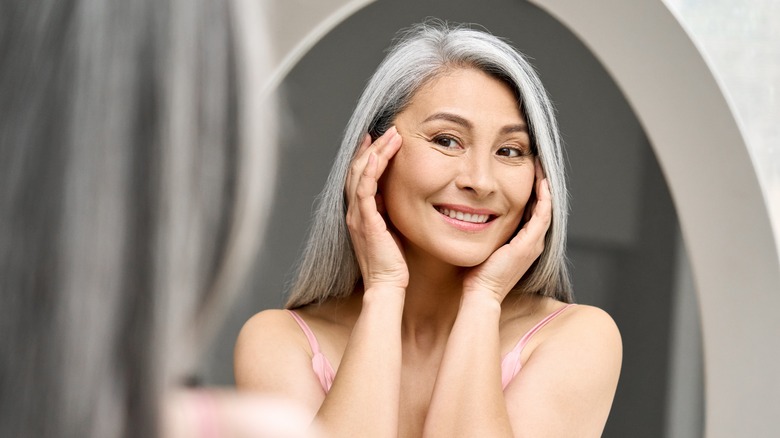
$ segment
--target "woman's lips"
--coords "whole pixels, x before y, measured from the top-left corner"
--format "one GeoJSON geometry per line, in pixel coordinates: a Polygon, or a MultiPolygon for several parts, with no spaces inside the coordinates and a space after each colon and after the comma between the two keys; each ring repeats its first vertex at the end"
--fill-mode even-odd
{"type": "Polygon", "coordinates": [[[490,226],[490,224],[497,216],[494,212],[484,209],[477,209],[465,206],[451,205],[436,205],[434,207],[442,216],[445,221],[459,229],[466,231],[480,231],[490,226]]]}

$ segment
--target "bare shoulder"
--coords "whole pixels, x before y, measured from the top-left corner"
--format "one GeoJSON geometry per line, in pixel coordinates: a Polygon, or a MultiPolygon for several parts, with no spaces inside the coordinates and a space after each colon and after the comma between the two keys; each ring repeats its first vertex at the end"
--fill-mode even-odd
{"type": "Polygon", "coordinates": [[[622,345],[619,331],[614,321],[608,313],[597,307],[582,304],[568,305],[552,298],[536,296],[521,296],[508,304],[502,311],[503,328],[509,333],[508,338],[514,346],[514,341],[527,332],[536,324],[544,320],[551,315],[560,312],[537,333],[531,339],[525,350],[523,363],[536,348],[551,344],[566,343],[594,342],[603,344],[607,348],[616,348],[620,350],[622,345]],[[565,311],[560,311],[566,307],[565,311]]]}
{"type": "Polygon", "coordinates": [[[590,333],[583,333],[583,335],[590,335],[593,337],[602,338],[607,335],[611,341],[620,341],[620,336],[619,329],[611,316],[605,311],[597,307],[582,304],[578,304],[569,307],[561,316],[561,325],[564,330],[574,332],[580,332],[584,331],[590,333]]]}
{"type": "Polygon", "coordinates": [[[312,417],[322,400],[324,395],[316,377],[312,371],[311,358],[311,351],[305,335],[287,310],[264,310],[249,319],[242,328],[237,339],[234,354],[234,375],[237,389],[276,395],[288,398],[313,409],[312,417]]]}
{"type": "Polygon", "coordinates": [[[622,361],[622,342],[618,328],[608,313],[596,307],[585,305],[576,305],[568,308],[539,333],[532,351],[523,364],[520,372],[507,388],[505,394],[514,429],[530,436],[600,436],[610,410],[618,382],[622,361]]]}
{"type": "Polygon", "coordinates": [[[559,331],[559,336],[549,339],[555,343],[560,343],[570,350],[579,351],[587,349],[591,355],[619,360],[622,356],[622,339],[618,328],[612,317],[605,311],[597,307],[586,305],[576,305],[569,308],[560,316],[559,331]]]}
{"type": "Polygon", "coordinates": [[[277,309],[268,309],[260,312],[251,317],[244,325],[239,334],[236,344],[236,355],[243,353],[253,354],[252,353],[266,350],[273,351],[295,349],[305,351],[306,344],[304,335],[288,311],[277,309]]]}
{"type": "MultiPolygon", "coordinates": [[[[598,369],[604,373],[618,375],[622,360],[622,341],[618,327],[611,316],[602,309],[592,306],[582,304],[571,306],[553,320],[547,333],[540,333],[540,338],[528,362],[541,358],[575,359],[581,373],[590,372],[598,369]],[[587,370],[590,365],[593,369],[587,370]]],[[[569,373],[576,373],[577,369],[571,369],[569,373]]]]}

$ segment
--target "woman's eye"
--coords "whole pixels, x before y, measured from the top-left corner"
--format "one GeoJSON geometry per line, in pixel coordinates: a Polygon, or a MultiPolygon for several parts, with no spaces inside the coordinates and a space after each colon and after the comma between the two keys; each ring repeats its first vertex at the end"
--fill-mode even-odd
{"type": "Polygon", "coordinates": [[[457,146],[457,142],[455,139],[448,137],[434,137],[433,142],[442,147],[447,148],[452,148],[457,146]]]}
{"type": "Polygon", "coordinates": [[[508,147],[503,147],[498,149],[497,154],[497,155],[502,156],[504,156],[512,158],[523,156],[524,154],[522,150],[518,148],[508,147]]]}

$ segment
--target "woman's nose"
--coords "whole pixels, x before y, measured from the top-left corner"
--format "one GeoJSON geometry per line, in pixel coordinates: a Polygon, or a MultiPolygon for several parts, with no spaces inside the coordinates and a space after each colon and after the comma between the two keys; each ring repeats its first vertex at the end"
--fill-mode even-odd
{"type": "Polygon", "coordinates": [[[480,156],[469,154],[464,157],[455,181],[456,185],[459,189],[473,192],[476,196],[481,198],[491,194],[495,190],[496,184],[495,176],[493,172],[492,163],[490,156],[480,156]]]}

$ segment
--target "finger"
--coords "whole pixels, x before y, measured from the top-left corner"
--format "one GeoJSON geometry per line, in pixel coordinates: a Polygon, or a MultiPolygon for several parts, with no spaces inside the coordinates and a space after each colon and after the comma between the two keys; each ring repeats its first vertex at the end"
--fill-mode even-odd
{"type": "Polygon", "coordinates": [[[532,217],[529,222],[543,226],[545,231],[548,228],[551,221],[552,209],[551,194],[549,188],[549,181],[544,177],[539,184],[539,188],[537,192],[537,200],[533,210],[532,217]]]}
{"type": "Polygon", "coordinates": [[[379,137],[372,143],[370,140],[370,135],[366,134],[369,140],[367,145],[362,144],[355,156],[355,160],[367,162],[369,155],[373,152],[378,152],[384,149],[392,140],[397,134],[397,129],[395,126],[391,126],[388,130],[379,137]]]}
{"type": "MultiPolygon", "coordinates": [[[[373,143],[370,142],[371,137],[367,134],[360,146],[351,164],[350,170],[347,176],[347,181],[345,186],[348,196],[347,195],[348,202],[353,198],[349,195],[355,192],[360,176],[364,173],[370,154],[378,150],[382,150],[387,143],[393,143],[391,147],[397,149],[401,145],[397,145],[392,141],[397,135],[397,129],[393,126],[373,143]]],[[[401,140],[395,139],[396,142],[401,140]]]]}
{"type": "Polygon", "coordinates": [[[358,184],[356,189],[357,205],[362,221],[363,219],[370,228],[378,217],[380,221],[382,219],[377,210],[377,206],[375,197],[377,189],[377,153],[371,153],[368,158],[367,164],[358,184]]]}
{"type": "Polygon", "coordinates": [[[365,134],[365,135],[353,157],[353,158],[350,164],[350,169],[347,174],[344,190],[347,195],[348,202],[350,199],[350,194],[353,193],[353,185],[352,183],[355,178],[353,178],[353,174],[355,166],[357,161],[357,157],[361,157],[363,153],[371,144],[371,137],[369,134],[365,134]]]}
{"type": "Polygon", "coordinates": [[[537,199],[530,219],[510,243],[511,244],[519,243],[532,244],[543,244],[544,238],[551,223],[552,213],[552,206],[551,197],[548,180],[544,177],[539,183],[539,188],[537,191],[537,199]]]}
{"type": "Polygon", "coordinates": [[[372,143],[371,135],[367,133],[366,133],[358,149],[354,155],[354,157],[358,157],[362,155],[365,151],[372,143]]]}
{"type": "Polygon", "coordinates": [[[390,161],[400,149],[403,140],[399,133],[395,132],[395,134],[381,147],[376,150],[377,158],[377,165],[376,176],[377,180],[380,178],[386,169],[390,161]]]}

